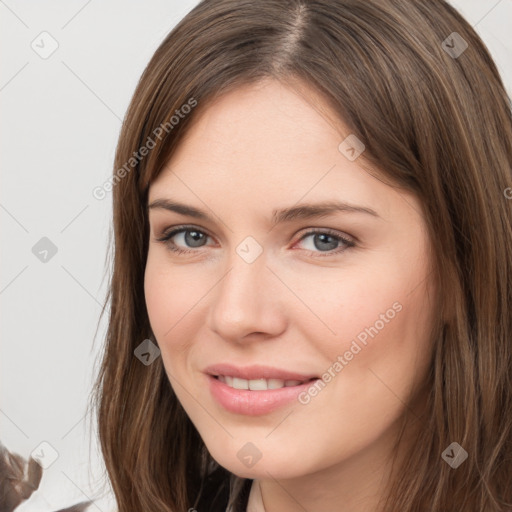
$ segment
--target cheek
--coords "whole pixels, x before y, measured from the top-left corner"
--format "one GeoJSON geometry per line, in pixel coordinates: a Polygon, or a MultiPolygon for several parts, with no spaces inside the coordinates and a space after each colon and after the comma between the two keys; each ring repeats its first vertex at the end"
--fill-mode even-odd
{"type": "Polygon", "coordinates": [[[170,293],[170,289],[167,285],[169,280],[166,275],[158,270],[158,266],[154,262],[149,254],[144,277],[144,286],[146,306],[151,326],[154,333],[158,340],[165,331],[171,327],[169,319],[165,312],[173,311],[173,300],[174,294],[170,293]]]}
{"type": "Polygon", "coordinates": [[[378,264],[361,266],[359,270],[351,269],[339,273],[337,277],[322,281],[301,277],[301,287],[299,293],[316,315],[308,313],[302,323],[305,337],[315,344],[327,364],[325,371],[338,360],[338,355],[344,358],[343,367],[344,373],[354,373],[353,378],[363,378],[355,370],[384,367],[395,383],[399,373],[412,381],[417,370],[423,371],[429,356],[430,344],[429,330],[432,320],[431,313],[433,305],[429,300],[434,291],[427,289],[426,268],[420,260],[415,266],[397,259],[382,259],[378,264]]]}
{"type": "Polygon", "coordinates": [[[196,287],[190,286],[179,271],[170,272],[168,264],[159,260],[158,255],[153,256],[150,251],[144,277],[145,300],[151,327],[161,349],[164,354],[170,351],[180,351],[185,349],[187,337],[180,331],[187,322],[182,322],[191,309],[193,304],[199,300],[200,294],[196,287]]]}
{"type": "Polygon", "coordinates": [[[414,387],[423,380],[428,367],[430,351],[429,334],[429,318],[424,289],[419,286],[412,294],[410,285],[398,287],[394,285],[377,288],[374,282],[370,300],[352,301],[339,294],[337,303],[341,305],[339,315],[331,317],[331,324],[337,332],[336,340],[326,342],[326,336],[309,337],[317,341],[317,349],[321,349],[326,362],[322,378],[327,384],[301,397],[307,414],[303,422],[313,431],[320,423],[326,438],[331,443],[333,462],[346,447],[346,439],[354,440],[350,449],[355,449],[377,438],[401,415],[414,387]]]}
{"type": "MultiPolygon", "coordinates": [[[[381,266],[358,265],[360,267],[350,266],[327,272],[323,268],[323,274],[309,272],[294,276],[295,286],[291,285],[306,307],[298,304],[297,311],[302,308],[304,312],[300,321],[304,329],[306,338],[317,343],[317,348],[327,355],[338,354],[350,349],[351,341],[357,338],[362,346],[379,333],[387,330],[394,324],[399,324],[404,298],[408,291],[409,276],[400,275],[388,266],[381,270],[381,266]]],[[[292,284],[292,275],[287,282],[292,284]]]]}

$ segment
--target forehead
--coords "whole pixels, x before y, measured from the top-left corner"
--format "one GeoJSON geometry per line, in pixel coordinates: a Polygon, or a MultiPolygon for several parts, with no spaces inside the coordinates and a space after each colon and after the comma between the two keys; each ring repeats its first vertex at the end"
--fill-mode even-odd
{"type": "Polygon", "coordinates": [[[183,142],[174,156],[174,160],[179,159],[179,153],[187,150],[187,146],[210,143],[208,158],[219,155],[224,159],[233,154],[239,156],[239,152],[243,152],[241,159],[247,159],[265,149],[267,158],[271,158],[273,154],[299,155],[336,146],[345,131],[348,136],[349,131],[337,117],[315,90],[305,84],[298,87],[284,84],[274,80],[266,79],[259,82],[245,85],[225,93],[211,102],[197,106],[194,117],[183,142]]]}
{"type": "Polygon", "coordinates": [[[290,88],[276,81],[268,80],[234,89],[196,110],[194,118],[186,134],[161,173],[150,186],[149,201],[171,194],[173,198],[192,201],[197,205],[201,202],[219,205],[228,198],[232,206],[238,206],[240,212],[252,207],[268,209],[299,201],[340,200],[370,204],[380,207],[385,217],[393,189],[377,179],[362,166],[362,157],[351,162],[339,149],[339,145],[351,132],[314,90],[290,88]]]}

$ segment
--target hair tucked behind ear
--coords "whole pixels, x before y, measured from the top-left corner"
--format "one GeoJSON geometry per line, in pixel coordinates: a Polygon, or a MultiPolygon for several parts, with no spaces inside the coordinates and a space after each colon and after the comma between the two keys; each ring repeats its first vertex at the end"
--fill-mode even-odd
{"type": "Polygon", "coordinates": [[[385,512],[452,512],[503,512],[512,507],[512,201],[506,193],[512,186],[512,120],[510,100],[488,51],[471,26],[443,0],[207,0],[197,5],[166,37],[143,73],[123,123],[115,159],[114,176],[130,161],[128,170],[113,186],[113,271],[109,290],[110,314],[104,354],[94,394],[98,410],[101,447],[120,512],[186,511],[195,504],[202,484],[205,490],[215,474],[228,485],[229,474],[220,468],[207,479],[207,468],[216,466],[173,392],[159,360],[146,368],[133,354],[135,347],[152,335],[144,299],[144,271],[148,246],[147,191],[186,132],[191,120],[216,96],[238,86],[266,78],[278,79],[299,90],[303,83],[317,88],[337,115],[367,147],[361,159],[382,170],[392,184],[413,192],[420,199],[434,250],[435,276],[443,291],[432,336],[434,356],[427,386],[429,393],[417,440],[403,467],[398,467],[385,512]],[[443,461],[440,454],[455,440],[469,453],[466,461],[455,470],[443,461]],[[198,106],[158,139],[154,131],[193,97],[198,106]],[[454,59],[441,43],[456,31],[469,45],[461,55],[454,59]],[[151,137],[155,146],[144,159],[129,160],[151,137]]]}

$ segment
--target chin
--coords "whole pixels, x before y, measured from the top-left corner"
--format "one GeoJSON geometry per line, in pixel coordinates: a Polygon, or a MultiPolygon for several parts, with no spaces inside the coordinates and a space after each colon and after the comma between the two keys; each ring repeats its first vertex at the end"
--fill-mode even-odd
{"type": "Polygon", "coordinates": [[[258,453],[256,447],[248,442],[235,442],[235,447],[231,442],[229,446],[218,446],[212,450],[207,446],[210,453],[219,465],[239,477],[251,479],[268,479],[269,477],[279,479],[285,479],[296,478],[315,471],[314,465],[305,460],[294,460],[291,454],[300,452],[299,447],[290,447],[290,452],[284,452],[276,453],[274,449],[269,449],[267,454],[264,447],[258,453]]]}

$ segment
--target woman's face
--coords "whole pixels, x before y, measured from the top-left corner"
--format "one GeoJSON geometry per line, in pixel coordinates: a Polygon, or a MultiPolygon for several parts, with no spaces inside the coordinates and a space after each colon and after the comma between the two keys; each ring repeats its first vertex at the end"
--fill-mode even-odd
{"type": "Polygon", "coordinates": [[[315,108],[323,101],[310,90],[309,100],[277,82],[268,80],[227,93],[203,111],[149,191],[150,244],[145,275],[145,295],[151,325],[172,387],[215,460],[234,473],[248,478],[292,478],[319,472],[366,456],[375,463],[388,452],[392,435],[414,388],[426,378],[431,350],[429,335],[433,305],[428,236],[418,200],[387,185],[361,168],[360,147],[353,145],[349,130],[336,128],[315,108]],[[156,240],[184,227],[165,242],[156,240]]]}

